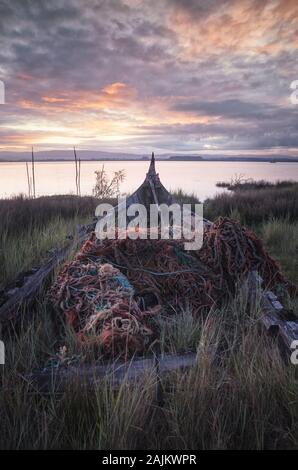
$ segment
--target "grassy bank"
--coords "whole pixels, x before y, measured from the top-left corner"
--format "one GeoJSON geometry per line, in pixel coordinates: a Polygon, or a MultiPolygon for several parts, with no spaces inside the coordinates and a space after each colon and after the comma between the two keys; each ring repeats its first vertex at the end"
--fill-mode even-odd
{"type": "Polygon", "coordinates": [[[13,335],[7,345],[7,362],[2,379],[2,389],[0,394],[1,448],[116,449],[231,449],[298,448],[298,403],[297,384],[294,367],[285,367],[276,343],[261,334],[256,326],[259,313],[258,301],[252,310],[247,304],[247,293],[243,289],[223,310],[211,312],[205,322],[198,318],[193,318],[190,311],[179,312],[170,319],[163,319],[161,350],[174,352],[187,351],[196,343],[197,349],[197,365],[185,372],[177,372],[163,378],[159,385],[154,371],[150,371],[138,382],[124,381],[118,390],[114,391],[109,378],[99,386],[93,385],[87,389],[73,382],[63,395],[41,396],[22,377],[44,363],[45,358],[55,350],[56,339],[52,325],[45,310],[41,307],[33,323],[25,327],[17,342],[13,335]]]}
{"type": "Polygon", "coordinates": [[[59,218],[68,221],[74,218],[78,219],[88,217],[92,217],[98,202],[95,198],[86,196],[80,197],[69,195],[59,195],[55,196],[46,196],[33,199],[29,199],[21,196],[10,199],[0,199],[0,217],[1,221],[0,230],[0,238],[4,233],[10,236],[16,235],[20,232],[29,231],[33,228],[43,228],[53,220],[59,218]]]}
{"type": "Polygon", "coordinates": [[[237,218],[243,223],[253,228],[262,222],[267,221],[273,218],[282,220],[286,219],[290,222],[294,222],[298,220],[298,183],[293,183],[289,185],[282,185],[281,183],[275,186],[270,185],[266,187],[262,184],[258,189],[254,183],[239,186],[236,190],[220,194],[204,202],[204,213],[206,217],[213,221],[218,215],[237,218]]]}
{"type": "MultiPolygon", "coordinates": [[[[277,342],[260,332],[258,324],[260,309],[258,299],[253,307],[248,304],[247,286],[243,285],[238,291],[235,297],[220,309],[211,311],[206,319],[195,317],[187,308],[174,312],[170,318],[163,314],[156,318],[160,332],[161,353],[179,353],[197,349],[197,365],[184,372],[176,372],[162,378],[160,383],[154,371],[148,372],[139,382],[131,383],[126,379],[118,390],[114,391],[109,377],[102,385],[87,388],[73,382],[63,395],[40,395],[26,378],[32,371],[54,362],[62,364],[81,362],[86,354],[92,355],[94,351],[82,349],[74,339],[73,331],[64,325],[65,336],[62,342],[58,335],[54,318],[42,294],[32,315],[33,321],[27,323],[25,315],[21,325],[5,334],[6,364],[1,374],[0,409],[1,434],[0,449],[66,449],[179,449],[298,449],[298,405],[297,372],[295,366],[285,366],[277,342]],[[59,353],[61,346],[65,346],[63,356],[59,353]]],[[[47,250],[65,243],[67,234],[73,233],[77,225],[91,219],[98,201],[91,198],[70,197],[41,198],[31,201],[20,199],[0,202],[0,214],[5,223],[1,225],[0,234],[1,279],[2,285],[14,278],[19,271],[30,268],[48,256],[47,250]]],[[[297,187],[271,187],[254,190],[247,189],[218,196],[206,203],[204,216],[213,219],[219,215],[234,216],[258,232],[269,251],[281,264],[284,271],[294,282],[298,282],[297,255],[298,226],[297,205],[297,187]]],[[[180,192],[175,195],[182,202],[196,202],[195,197],[180,192]]],[[[103,360],[98,353],[93,357],[99,364],[103,360]]],[[[291,298],[290,303],[297,307],[295,300],[291,298]]]]}
{"type": "Polygon", "coordinates": [[[237,174],[230,182],[220,181],[216,184],[217,187],[226,188],[231,191],[246,190],[274,189],[280,189],[293,187],[297,187],[297,182],[289,180],[279,180],[275,182],[271,182],[264,180],[260,180],[244,179],[241,175],[237,177],[237,174]]]}
{"type": "Polygon", "coordinates": [[[0,274],[0,290],[8,283],[14,280],[18,274],[42,263],[50,254],[50,250],[64,246],[68,241],[67,237],[75,234],[79,225],[91,222],[94,213],[99,201],[92,197],[79,197],[66,195],[62,196],[42,197],[35,199],[28,199],[21,196],[13,199],[0,199],[0,263],[1,267],[0,274]]]}

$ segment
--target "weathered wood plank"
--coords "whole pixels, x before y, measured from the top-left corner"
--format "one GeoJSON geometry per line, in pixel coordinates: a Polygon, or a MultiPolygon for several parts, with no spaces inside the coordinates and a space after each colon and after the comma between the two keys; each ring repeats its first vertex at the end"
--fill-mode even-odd
{"type": "Polygon", "coordinates": [[[286,321],[286,322],[279,326],[279,330],[282,340],[283,338],[284,343],[289,350],[291,350],[291,348],[293,341],[297,341],[298,339],[298,326],[297,322],[290,321],[286,321]]]}
{"type": "Polygon", "coordinates": [[[288,311],[287,311],[274,293],[270,291],[264,291],[261,287],[263,280],[256,271],[252,271],[249,276],[250,299],[256,297],[258,291],[260,292],[261,296],[260,302],[262,310],[261,322],[268,332],[278,334],[282,340],[285,347],[290,351],[291,349],[291,345],[294,340],[298,340],[298,320],[291,318],[292,317],[288,311]]]}
{"type": "Polygon", "coordinates": [[[53,369],[47,368],[36,372],[28,377],[28,379],[34,389],[42,393],[52,393],[50,392],[60,393],[73,383],[77,383],[84,384],[88,386],[97,385],[108,379],[112,387],[117,389],[124,380],[133,381],[138,380],[147,373],[151,373],[156,374],[156,377],[172,372],[176,370],[185,369],[195,365],[197,356],[195,353],[178,355],[166,355],[159,357],[155,357],[135,359],[129,362],[114,361],[103,365],[83,365],[63,367],[53,369]]]}

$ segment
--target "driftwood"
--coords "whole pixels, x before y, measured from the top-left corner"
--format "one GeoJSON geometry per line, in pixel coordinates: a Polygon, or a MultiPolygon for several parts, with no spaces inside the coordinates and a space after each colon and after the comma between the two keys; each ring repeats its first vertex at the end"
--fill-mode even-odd
{"type": "Polygon", "coordinates": [[[282,341],[285,348],[290,351],[293,341],[298,340],[298,321],[295,315],[284,307],[273,292],[262,290],[262,286],[263,280],[256,271],[251,271],[249,278],[249,285],[251,301],[255,301],[257,296],[261,294],[260,301],[260,305],[262,310],[261,323],[269,334],[278,335],[282,341]]]}
{"type": "Polygon", "coordinates": [[[43,265],[33,271],[32,273],[25,277],[21,286],[12,288],[5,293],[6,300],[0,307],[0,324],[10,320],[14,320],[18,317],[22,305],[30,303],[40,292],[45,282],[59,263],[63,262],[75,247],[84,241],[88,233],[94,226],[90,225],[80,227],[77,236],[66,246],[60,249],[54,251],[54,253],[50,259],[43,265]]]}
{"type": "Polygon", "coordinates": [[[154,357],[135,359],[128,362],[115,361],[102,365],[83,365],[53,368],[46,368],[31,375],[27,379],[35,390],[45,394],[53,392],[60,393],[72,384],[83,384],[87,386],[98,385],[107,379],[115,390],[126,380],[132,382],[140,379],[147,373],[155,374],[157,378],[174,371],[188,368],[195,365],[197,356],[195,353],[190,353],[181,355],[165,355],[160,357],[154,356],[154,357]]]}

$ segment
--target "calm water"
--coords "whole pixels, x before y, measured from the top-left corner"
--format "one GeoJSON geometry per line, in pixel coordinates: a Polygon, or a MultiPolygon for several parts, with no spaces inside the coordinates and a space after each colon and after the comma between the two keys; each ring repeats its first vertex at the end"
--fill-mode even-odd
{"type": "MultiPolygon", "coordinates": [[[[289,179],[298,181],[298,163],[284,163],[226,162],[171,162],[157,161],[156,167],[162,181],[168,190],[180,188],[187,192],[193,192],[202,200],[212,196],[221,190],[215,186],[217,181],[221,180],[228,181],[236,174],[243,174],[246,178],[261,179],[272,181],[280,179],[289,179]]],[[[36,190],[37,195],[46,195],[75,193],[75,171],[73,162],[38,162],[35,166],[36,190]]],[[[28,189],[25,163],[21,162],[14,163],[0,163],[0,198],[13,196],[22,193],[27,193],[28,189]]],[[[134,190],[143,182],[149,163],[148,161],[129,162],[119,161],[104,161],[106,172],[110,174],[119,169],[126,169],[126,180],[121,186],[121,193],[130,193],[134,190]]],[[[82,194],[90,195],[95,182],[95,171],[101,168],[102,162],[81,162],[81,186],[82,194]]]]}

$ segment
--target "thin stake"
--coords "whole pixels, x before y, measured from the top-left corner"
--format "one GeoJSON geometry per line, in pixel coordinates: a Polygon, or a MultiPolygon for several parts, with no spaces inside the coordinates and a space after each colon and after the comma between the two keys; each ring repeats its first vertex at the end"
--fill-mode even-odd
{"type": "Polygon", "coordinates": [[[79,177],[78,181],[79,191],[79,195],[81,195],[81,160],[79,157],[79,177]]]}
{"type": "Polygon", "coordinates": [[[26,170],[27,176],[28,190],[29,200],[31,197],[31,186],[29,174],[28,162],[26,162],[26,170]]]}
{"type": "Polygon", "coordinates": [[[33,146],[32,148],[32,172],[33,188],[33,195],[34,199],[36,197],[35,184],[35,164],[34,155],[33,146]]]}
{"type": "Polygon", "coordinates": [[[76,193],[78,196],[78,189],[79,191],[78,184],[78,163],[77,159],[76,150],[74,146],[74,154],[75,162],[76,178],[76,193]]]}

